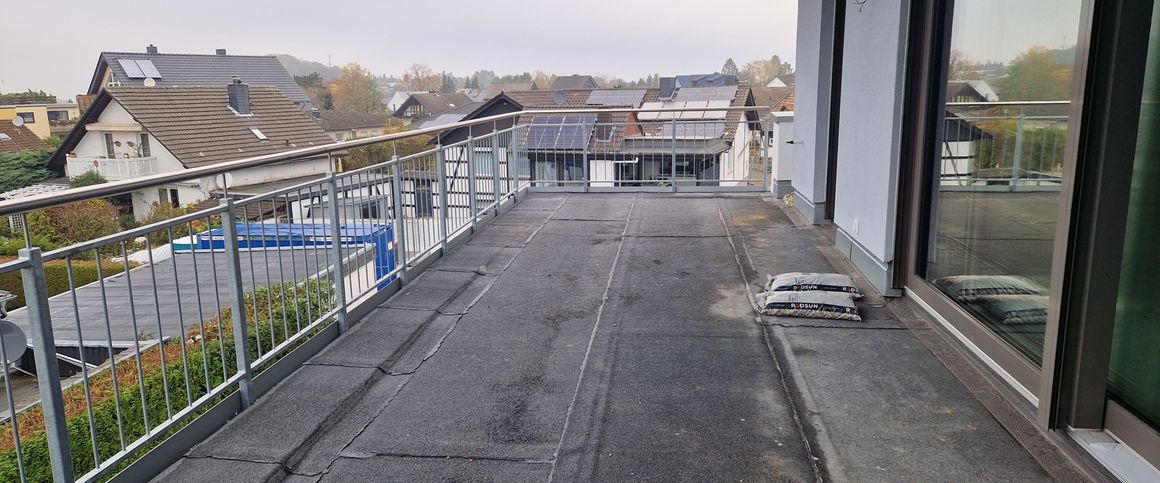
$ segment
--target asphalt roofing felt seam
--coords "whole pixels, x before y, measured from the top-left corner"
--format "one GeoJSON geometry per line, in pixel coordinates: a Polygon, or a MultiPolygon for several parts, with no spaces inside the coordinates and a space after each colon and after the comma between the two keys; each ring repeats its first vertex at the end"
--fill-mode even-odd
{"type": "Polygon", "coordinates": [[[556,473],[558,459],[566,437],[576,403],[579,397],[587,367],[606,305],[609,298],[609,294],[616,271],[623,249],[631,218],[638,196],[634,195],[627,214],[615,256],[611,265],[601,301],[596,314],[596,319],[593,325],[582,362],[573,395],[568,405],[560,437],[552,456],[552,464],[548,479],[549,483],[553,481],[556,473]]]}
{"type": "MultiPolygon", "coordinates": [[[[512,264],[510,262],[497,273],[490,277],[490,281],[476,298],[471,301],[464,310],[462,314],[450,314],[459,316],[458,320],[440,339],[433,350],[422,359],[413,371],[405,374],[389,374],[385,371],[378,371],[379,375],[369,383],[368,387],[388,376],[404,377],[408,378],[399,389],[392,395],[390,399],[378,408],[374,416],[369,419],[358,432],[352,436],[338,453],[337,457],[327,466],[327,470],[322,472],[323,475],[341,458],[354,456],[346,453],[351,444],[358,439],[389,406],[398,395],[402,393],[406,386],[410,381],[410,376],[417,372],[427,360],[434,356],[443,343],[450,335],[458,324],[459,320],[469,312],[472,307],[482,299],[494,284],[495,280],[512,264]]],[[[550,215],[528,239],[529,243],[551,218],[550,215]]],[[[563,206],[567,198],[551,213],[555,214],[563,206]]],[[[512,261],[523,252],[522,247],[512,261]]],[[[406,455],[412,457],[423,457],[423,455],[406,455]]],[[[449,458],[452,456],[436,456],[440,458],[449,458]]],[[[453,296],[449,298],[448,303],[455,298],[453,296]]],[[[429,455],[425,457],[437,457],[429,455]]],[[[389,299],[384,305],[390,302],[389,299]]],[[[461,292],[456,291],[456,295],[461,292]]]]}

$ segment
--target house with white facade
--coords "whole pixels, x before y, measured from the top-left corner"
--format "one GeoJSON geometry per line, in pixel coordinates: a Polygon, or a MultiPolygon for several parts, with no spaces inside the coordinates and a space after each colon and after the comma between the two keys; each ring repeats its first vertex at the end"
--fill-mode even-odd
{"type": "MultiPolygon", "coordinates": [[[[252,87],[236,79],[232,84],[206,87],[110,87],[103,89],[49,162],[49,166],[72,177],[95,171],[109,182],[199,167],[334,142],[333,138],[276,87],[252,87]]],[[[139,219],[146,217],[156,202],[184,205],[227,194],[261,193],[274,187],[321,176],[333,167],[327,156],[314,159],[259,167],[132,193],[133,213],[139,219]]]]}

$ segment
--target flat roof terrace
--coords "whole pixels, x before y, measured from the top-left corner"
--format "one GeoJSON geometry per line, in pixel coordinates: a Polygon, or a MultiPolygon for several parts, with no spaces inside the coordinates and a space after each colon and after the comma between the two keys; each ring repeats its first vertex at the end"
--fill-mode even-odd
{"type": "Polygon", "coordinates": [[[845,270],[820,228],[794,225],[778,201],[756,195],[611,194],[534,193],[427,270],[282,383],[160,475],[157,481],[820,481],[1049,481],[1051,476],[920,339],[927,337],[873,294],[860,303],[865,322],[755,317],[746,292],[758,291],[766,273],[845,270]]]}

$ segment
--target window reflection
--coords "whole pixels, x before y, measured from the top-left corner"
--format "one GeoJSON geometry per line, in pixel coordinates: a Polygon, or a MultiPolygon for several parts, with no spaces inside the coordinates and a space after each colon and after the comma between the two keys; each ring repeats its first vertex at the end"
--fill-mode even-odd
{"type": "Polygon", "coordinates": [[[1064,150],[1069,133],[1069,105],[1073,84],[1073,70],[1081,4],[1079,0],[1041,0],[1014,2],[995,0],[962,0],[955,2],[944,115],[941,122],[942,154],[936,161],[937,189],[931,206],[932,238],[925,275],[936,287],[1034,362],[1040,363],[1048,304],[1047,287],[1051,272],[1059,193],[1063,183],[1064,150]]]}

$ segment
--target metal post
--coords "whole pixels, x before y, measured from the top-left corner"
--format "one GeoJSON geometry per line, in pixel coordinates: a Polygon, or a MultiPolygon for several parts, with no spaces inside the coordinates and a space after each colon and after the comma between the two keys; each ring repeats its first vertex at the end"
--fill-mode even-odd
{"type": "Polygon", "coordinates": [[[448,217],[449,211],[448,207],[449,197],[447,191],[449,190],[447,182],[444,151],[440,143],[436,151],[436,165],[437,177],[439,185],[440,207],[440,234],[441,254],[445,255],[447,251],[448,227],[448,217]]]}
{"type": "Polygon", "coordinates": [[[226,210],[222,213],[222,223],[227,277],[229,288],[230,304],[232,312],[232,322],[237,370],[243,374],[239,384],[239,391],[243,408],[249,407],[253,400],[251,389],[252,383],[252,371],[249,353],[247,346],[248,338],[245,307],[244,288],[242,278],[240,256],[236,225],[236,221],[232,199],[227,198],[220,201],[220,205],[226,210]]]}
{"type": "Polygon", "coordinates": [[[24,240],[25,248],[32,248],[32,241],[29,223],[28,220],[28,213],[26,212],[19,215],[20,218],[22,231],[24,240]]]}
{"type": "Polygon", "coordinates": [[[498,136],[498,131],[493,128],[491,143],[491,147],[493,162],[493,173],[492,180],[495,202],[494,215],[499,217],[500,211],[500,202],[502,197],[500,183],[500,166],[498,146],[497,140],[498,136]]]}
{"type": "Polygon", "coordinates": [[[330,234],[332,253],[332,258],[334,266],[334,286],[337,308],[339,309],[336,316],[339,333],[345,333],[348,327],[347,318],[347,304],[345,290],[345,278],[341,243],[342,239],[341,235],[340,212],[338,205],[338,187],[336,175],[332,170],[327,175],[327,189],[329,194],[330,204],[329,214],[330,220],[330,234]]]}
{"type": "Polygon", "coordinates": [[[392,156],[392,165],[393,178],[392,182],[393,212],[393,234],[396,241],[396,247],[397,251],[396,260],[397,266],[400,267],[399,275],[400,285],[405,285],[407,282],[407,273],[406,269],[407,263],[404,221],[404,206],[402,194],[402,170],[397,156],[392,156]]]}
{"type": "Polygon", "coordinates": [[[677,157],[676,150],[677,152],[676,144],[677,134],[676,114],[673,112],[672,127],[672,136],[671,140],[672,144],[671,167],[670,179],[672,192],[677,192],[676,161],[677,157]]]}
{"type": "Polygon", "coordinates": [[[21,271],[37,377],[53,480],[57,482],[73,482],[74,478],[70,442],[64,406],[59,369],[48,301],[45,275],[40,248],[31,247],[18,250],[19,257],[28,261],[29,266],[21,271]]]}
{"type": "Polygon", "coordinates": [[[474,137],[469,134],[466,146],[466,150],[468,178],[469,203],[471,233],[475,233],[476,229],[477,201],[476,171],[474,163],[474,137]]]}
{"type": "Polygon", "coordinates": [[[1022,148],[1024,131],[1024,109],[1021,107],[1018,114],[1013,157],[1013,165],[1011,177],[1009,184],[1009,191],[1016,191],[1016,185],[1019,179],[1019,171],[1021,167],[1022,148]]]}
{"type": "Polygon", "coordinates": [[[589,192],[591,187],[590,168],[588,158],[588,143],[584,141],[582,153],[582,170],[584,183],[583,188],[583,192],[589,192]]]}

